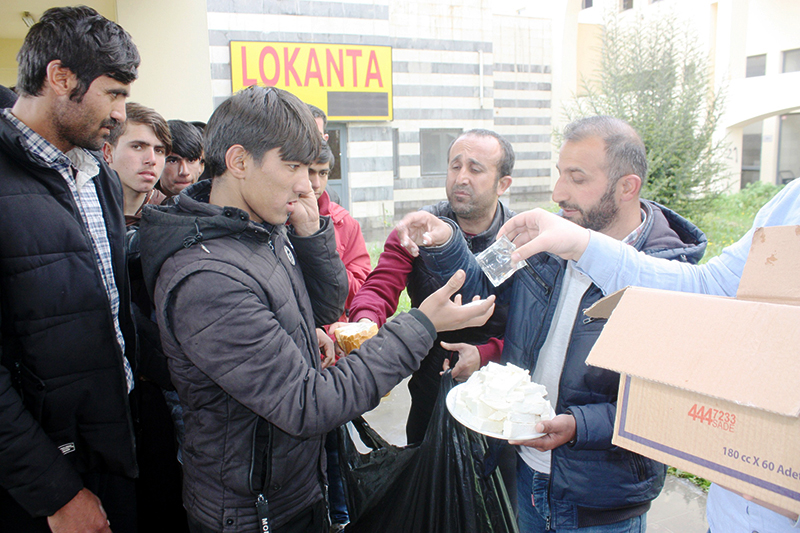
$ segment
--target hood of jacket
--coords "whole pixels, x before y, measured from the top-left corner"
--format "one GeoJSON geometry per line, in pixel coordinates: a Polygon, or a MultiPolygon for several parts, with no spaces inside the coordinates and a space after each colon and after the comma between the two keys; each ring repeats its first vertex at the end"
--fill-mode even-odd
{"type": "Polygon", "coordinates": [[[673,260],[678,260],[696,264],[704,255],[708,242],[707,237],[698,227],[674,211],[658,203],[647,200],[641,200],[641,205],[647,214],[644,230],[634,245],[637,249],[655,257],[673,260]]]}
{"type": "Polygon", "coordinates": [[[180,194],[177,202],[168,206],[145,206],[140,225],[140,246],[143,275],[148,292],[152,299],[157,278],[163,263],[181,249],[202,245],[204,241],[227,236],[249,232],[267,237],[275,231],[281,231],[274,226],[265,223],[259,224],[251,221],[247,212],[238,208],[217,206],[209,203],[212,180],[203,180],[185,189],[180,194]]]}

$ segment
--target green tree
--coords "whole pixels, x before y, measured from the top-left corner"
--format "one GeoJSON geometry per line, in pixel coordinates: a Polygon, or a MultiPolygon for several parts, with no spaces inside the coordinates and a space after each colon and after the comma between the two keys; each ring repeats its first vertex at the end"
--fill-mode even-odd
{"type": "Polygon", "coordinates": [[[723,93],[713,91],[707,60],[695,36],[687,29],[690,25],[679,21],[671,15],[644,20],[623,19],[621,15],[611,14],[606,17],[602,38],[602,60],[598,80],[582,80],[585,96],[577,97],[565,107],[566,119],[573,120],[587,115],[603,114],[625,119],[641,134],[647,150],[649,171],[643,187],[642,196],[663,204],[691,218],[701,214],[718,192],[717,182],[723,178],[721,158],[725,145],[712,139],[723,109],[723,93]]]}

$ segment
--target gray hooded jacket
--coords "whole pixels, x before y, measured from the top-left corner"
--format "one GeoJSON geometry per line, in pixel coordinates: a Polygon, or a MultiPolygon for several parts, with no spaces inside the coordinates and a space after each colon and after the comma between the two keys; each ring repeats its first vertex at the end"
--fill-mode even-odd
{"type": "Polygon", "coordinates": [[[340,316],[347,294],[346,272],[336,252],[333,227],[328,217],[321,217],[321,230],[310,237],[297,237],[283,227],[252,223],[244,210],[207,204],[211,183],[205,180],[184,191],[175,206],[146,209],[141,224],[142,263],[146,282],[154,294],[155,309],[171,377],[183,405],[186,433],[183,450],[184,470],[184,503],[192,518],[217,531],[258,531],[255,501],[262,492],[269,502],[270,524],[277,528],[323,497],[324,469],[324,436],[330,430],[376,406],[382,396],[417,367],[434,342],[435,330],[429,320],[416,309],[386,325],[375,338],[333,367],[322,371],[315,326],[333,322],[340,316]]]}

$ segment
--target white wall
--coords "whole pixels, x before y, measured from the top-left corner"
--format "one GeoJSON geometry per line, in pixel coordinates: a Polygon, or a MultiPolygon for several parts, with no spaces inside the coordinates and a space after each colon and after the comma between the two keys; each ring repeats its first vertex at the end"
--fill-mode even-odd
{"type": "Polygon", "coordinates": [[[198,120],[206,121],[213,110],[206,1],[201,0],[117,0],[117,22],[130,33],[139,50],[142,60],[137,81],[133,84],[131,100],[152,107],[168,119],[198,120]]]}

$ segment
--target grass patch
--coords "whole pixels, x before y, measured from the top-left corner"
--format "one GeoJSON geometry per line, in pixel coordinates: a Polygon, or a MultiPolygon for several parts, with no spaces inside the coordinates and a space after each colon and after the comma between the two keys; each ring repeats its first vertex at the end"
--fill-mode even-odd
{"type": "Polygon", "coordinates": [[[721,195],[714,199],[709,209],[699,219],[692,221],[707,234],[709,242],[707,250],[701,263],[705,263],[711,258],[719,254],[723,249],[739,240],[750,228],[759,209],[781,190],[781,186],[761,182],[757,182],[736,193],[721,195]]]}
{"type": "Polygon", "coordinates": [[[672,467],[668,467],[668,475],[672,475],[676,477],[688,480],[702,490],[707,493],[709,489],[711,483],[707,480],[698,476],[692,474],[672,467]]]}

